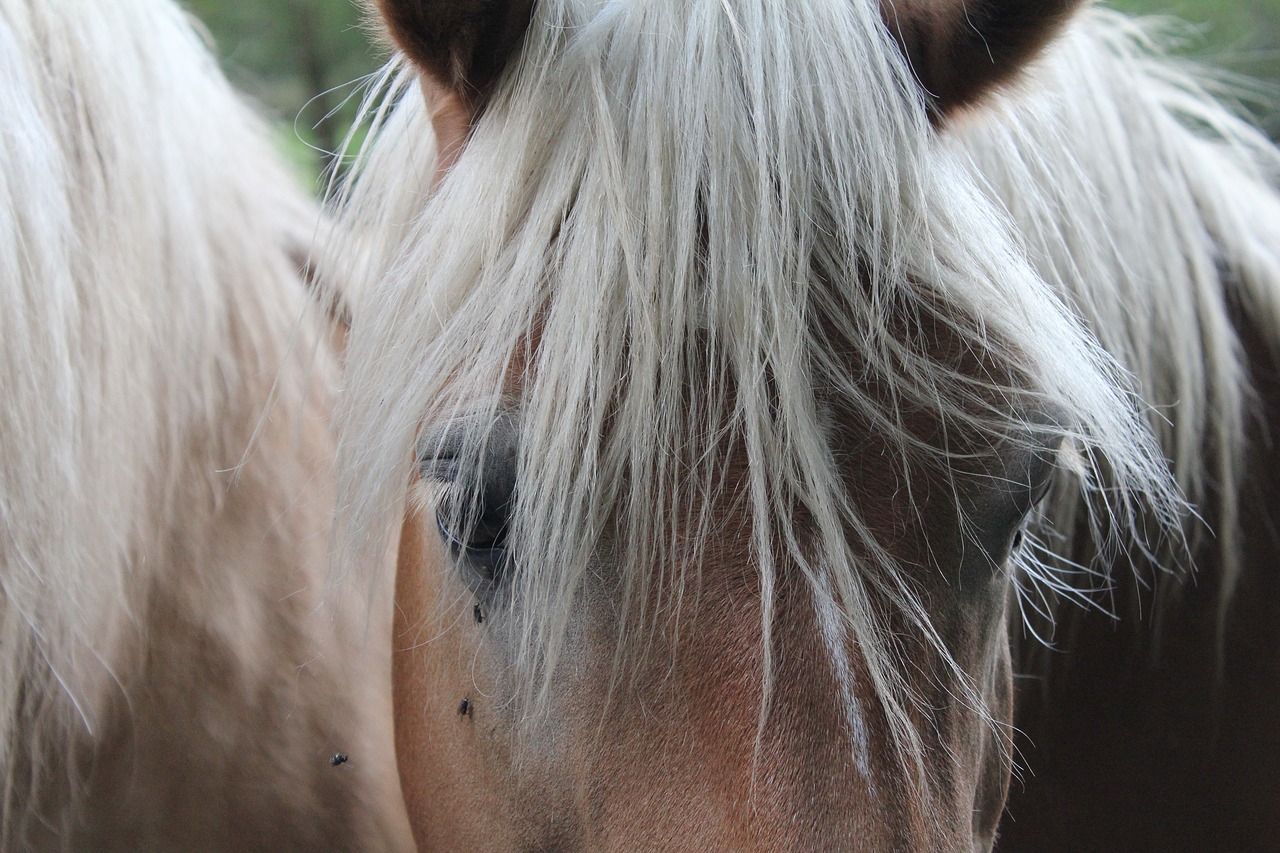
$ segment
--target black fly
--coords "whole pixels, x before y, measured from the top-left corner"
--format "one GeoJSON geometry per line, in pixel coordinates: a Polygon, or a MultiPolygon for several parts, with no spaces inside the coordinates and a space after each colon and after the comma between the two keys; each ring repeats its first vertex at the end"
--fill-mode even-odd
{"type": "Polygon", "coordinates": [[[349,755],[342,753],[337,753],[329,759],[330,765],[334,767],[340,766],[349,760],[349,755]]]}

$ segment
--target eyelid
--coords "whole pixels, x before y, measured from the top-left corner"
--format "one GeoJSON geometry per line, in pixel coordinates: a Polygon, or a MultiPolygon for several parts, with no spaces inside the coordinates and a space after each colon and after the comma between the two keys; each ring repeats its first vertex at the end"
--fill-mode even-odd
{"type": "Polygon", "coordinates": [[[478,455],[488,464],[504,458],[514,458],[514,448],[518,445],[519,419],[515,412],[507,411],[491,415],[465,415],[424,428],[416,440],[414,450],[418,473],[423,480],[445,483],[456,482],[464,463],[469,464],[478,455]]]}
{"type": "Polygon", "coordinates": [[[503,544],[488,546],[478,546],[461,540],[451,529],[439,512],[435,515],[438,528],[442,538],[449,547],[461,553],[476,554],[494,553],[505,554],[507,548],[504,537],[503,544]]]}
{"type": "Polygon", "coordinates": [[[436,483],[449,485],[456,484],[460,473],[461,464],[457,456],[449,456],[431,455],[431,456],[418,456],[418,475],[422,480],[436,483]]]}
{"type": "Polygon", "coordinates": [[[440,483],[453,483],[457,481],[460,471],[462,458],[472,433],[470,429],[460,428],[450,423],[443,428],[430,430],[420,435],[415,444],[415,455],[419,477],[424,480],[440,483]]]}

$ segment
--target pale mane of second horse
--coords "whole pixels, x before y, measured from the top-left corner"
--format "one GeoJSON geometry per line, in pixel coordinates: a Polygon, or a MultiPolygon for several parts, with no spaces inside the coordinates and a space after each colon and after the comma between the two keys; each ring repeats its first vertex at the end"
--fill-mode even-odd
{"type": "Polygon", "coordinates": [[[0,848],[7,850],[403,850],[406,834],[390,745],[385,618],[339,600],[321,610],[332,508],[330,409],[337,377],[325,318],[310,306],[303,269],[320,216],[279,162],[262,122],[232,93],[208,50],[176,5],[160,0],[3,0],[0,4],[0,597],[0,848]],[[329,764],[338,751],[351,756],[340,768],[329,764]]]}

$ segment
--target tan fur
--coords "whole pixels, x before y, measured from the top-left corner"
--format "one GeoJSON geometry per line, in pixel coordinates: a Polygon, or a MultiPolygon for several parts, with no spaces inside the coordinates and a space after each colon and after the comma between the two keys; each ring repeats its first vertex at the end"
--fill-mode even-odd
{"type": "MultiPolygon", "coordinates": [[[[400,795],[394,778],[386,658],[378,651],[388,631],[382,613],[364,629],[365,609],[354,601],[326,600],[322,582],[332,495],[325,472],[334,450],[322,411],[310,413],[311,426],[302,434],[293,418],[276,416],[259,436],[254,458],[229,479],[227,491],[178,497],[187,514],[181,528],[172,532],[162,558],[167,566],[138,616],[145,643],[114,664],[119,681],[97,731],[80,735],[71,759],[85,768],[81,789],[70,793],[48,788],[36,812],[59,828],[53,833],[28,833],[25,842],[36,849],[149,850],[402,850],[400,795]],[[338,751],[352,756],[351,764],[332,768],[328,759],[338,751]]],[[[254,401],[246,401],[247,429],[257,414],[254,401]]]]}
{"type": "MultiPolygon", "coordinates": [[[[733,533],[747,523],[739,495],[747,466],[739,457],[725,462],[724,496],[714,509],[720,524],[678,611],[652,610],[659,618],[643,665],[621,684],[609,678],[610,633],[593,615],[610,607],[607,589],[584,600],[555,698],[546,717],[522,721],[501,609],[483,610],[485,622],[475,624],[472,595],[458,579],[461,571],[441,543],[431,504],[406,516],[397,575],[396,684],[397,745],[402,782],[420,850],[724,850],[843,849],[855,838],[861,849],[964,850],[989,848],[1004,801],[1009,766],[1008,739],[994,735],[981,712],[960,706],[936,678],[942,670],[920,668],[916,685],[934,712],[918,721],[943,771],[935,792],[959,818],[958,822],[924,809],[888,759],[875,757],[868,780],[849,751],[839,696],[802,583],[778,591],[776,692],[762,730],[759,712],[764,696],[759,579],[746,540],[733,533]],[[468,699],[468,715],[457,712],[462,698],[468,699]]],[[[980,635],[965,636],[966,615],[949,634],[1000,713],[1011,714],[1006,612],[998,596],[980,635]]],[[[900,490],[881,447],[862,447],[851,460],[868,505],[885,504],[900,490]]],[[[927,564],[931,559],[913,549],[927,546],[911,534],[897,537],[904,558],[927,564]]],[[[884,722],[868,720],[875,741],[886,739],[884,722]]],[[[655,574],[674,580],[676,567],[654,566],[655,574]]],[[[855,669],[855,691],[864,691],[866,672],[855,669]]],[[[927,653],[918,648],[914,666],[925,667],[927,653]]],[[[670,586],[654,593],[671,600],[670,586]]],[[[937,536],[934,549],[950,548],[937,536]]],[[[418,485],[417,499],[431,499],[418,485]]]]}
{"type": "Polygon", "coordinates": [[[436,136],[438,153],[435,177],[437,183],[453,167],[464,148],[476,115],[472,107],[456,92],[445,87],[432,76],[424,74],[421,83],[422,91],[436,136]]]}
{"type": "Polygon", "coordinates": [[[87,4],[74,0],[0,0],[0,289],[0,589],[0,848],[17,851],[400,850],[411,845],[395,773],[389,702],[390,596],[374,603],[326,588],[335,441],[329,420],[338,381],[327,321],[310,300],[302,259],[321,216],[277,161],[266,129],[231,90],[180,8],[153,0],[87,4]],[[340,751],[351,761],[330,766],[340,751]]]}
{"type": "Polygon", "coordinates": [[[493,710],[486,705],[483,687],[487,680],[476,669],[480,632],[449,582],[447,556],[439,542],[430,513],[409,512],[400,535],[392,661],[397,719],[395,738],[403,792],[420,850],[469,849],[479,851],[517,850],[516,835],[502,811],[496,769],[486,764],[476,741],[484,742],[493,710]],[[462,700],[475,704],[468,717],[458,713],[462,700]],[[460,603],[455,609],[440,605],[448,600],[460,603]]]}

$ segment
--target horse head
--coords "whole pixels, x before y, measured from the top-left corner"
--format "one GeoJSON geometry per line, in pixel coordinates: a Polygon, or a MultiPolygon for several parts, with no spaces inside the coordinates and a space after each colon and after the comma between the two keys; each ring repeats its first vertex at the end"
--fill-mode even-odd
{"type": "Polygon", "coordinates": [[[345,450],[345,557],[353,565],[380,553],[400,513],[394,697],[399,767],[418,842],[425,849],[989,849],[1010,780],[1011,679],[1007,619],[1013,576],[1034,561],[1021,531],[1060,469],[1073,467],[1087,484],[1102,465],[1121,496],[1147,492],[1172,505],[1162,461],[1112,365],[1015,250],[1005,225],[955,165],[945,143],[948,123],[1016,76],[1067,17],[1075,2],[727,4],[380,0],[387,31],[408,59],[351,209],[400,211],[379,275],[353,325],[345,450]]]}

